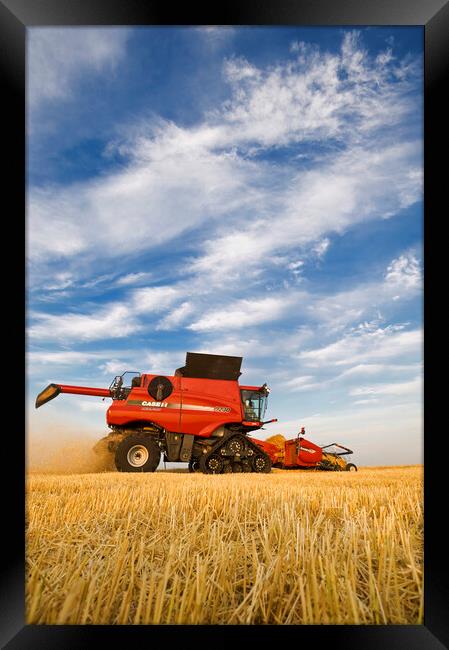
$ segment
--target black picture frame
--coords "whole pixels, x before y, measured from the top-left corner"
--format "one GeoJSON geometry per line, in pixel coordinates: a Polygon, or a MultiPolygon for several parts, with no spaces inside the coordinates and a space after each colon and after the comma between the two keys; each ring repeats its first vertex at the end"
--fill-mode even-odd
{"type": "MultiPolygon", "coordinates": [[[[173,643],[198,649],[212,641],[215,647],[240,642],[250,644],[257,640],[268,645],[287,643],[339,646],[350,648],[440,649],[449,645],[449,594],[444,527],[447,511],[443,496],[448,492],[440,449],[445,447],[437,437],[445,425],[444,379],[438,371],[446,349],[444,319],[440,314],[441,294],[435,289],[439,278],[444,277],[446,257],[445,238],[439,231],[443,226],[447,167],[446,150],[449,141],[446,121],[449,111],[444,75],[449,59],[449,3],[443,0],[294,0],[236,1],[200,10],[188,3],[175,8],[160,2],[131,0],[0,0],[0,66],[3,82],[4,134],[10,138],[10,145],[3,148],[7,179],[2,188],[4,256],[22,248],[25,235],[25,40],[27,27],[58,25],[188,25],[203,24],[226,25],[418,25],[423,26],[425,43],[424,186],[424,232],[425,288],[424,315],[426,324],[424,402],[425,512],[425,602],[424,625],[410,626],[221,626],[219,630],[214,626],[51,626],[25,625],[24,598],[24,460],[25,444],[18,417],[3,432],[3,471],[10,470],[2,499],[3,576],[0,609],[2,646],[10,650],[94,647],[111,641],[122,646],[140,641],[154,647],[173,643]]],[[[4,318],[8,326],[3,348],[11,353],[16,376],[11,380],[9,372],[1,400],[10,413],[22,413],[24,376],[22,339],[17,335],[22,326],[24,265],[19,264],[20,255],[14,253],[10,272],[3,275],[4,318]]]]}

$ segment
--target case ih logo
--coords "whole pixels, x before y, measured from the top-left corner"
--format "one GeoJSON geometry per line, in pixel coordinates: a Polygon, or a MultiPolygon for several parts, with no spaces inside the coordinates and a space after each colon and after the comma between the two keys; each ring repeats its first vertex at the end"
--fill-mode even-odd
{"type": "Polygon", "coordinates": [[[221,413],[230,413],[232,408],[223,406],[212,406],[188,404],[183,404],[171,402],[150,401],[128,400],[127,405],[137,405],[148,408],[164,408],[177,409],[190,410],[205,411],[221,413]]]}

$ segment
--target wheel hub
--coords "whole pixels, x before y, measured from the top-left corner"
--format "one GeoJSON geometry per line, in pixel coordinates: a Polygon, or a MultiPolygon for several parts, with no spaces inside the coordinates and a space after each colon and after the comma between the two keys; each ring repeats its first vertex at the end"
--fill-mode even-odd
{"type": "Polygon", "coordinates": [[[147,462],[149,457],[149,453],[147,449],[144,445],[133,445],[129,450],[127,454],[127,459],[129,464],[134,467],[142,467],[147,462]]]}
{"type": "Polygon", "coordinates": [[[257,471],[261,471],[265,468],[266,462],[264,458],[260,456],[259,456],[255,458],[254,462],[254,466],[256,470],[257,471]]]}
{"type": "Polygon", "coordinates": [[[218,469],[220,464],[217,458],[212,457],[211,459],[210,457],[208,464],[210,469],[214,471],[218,469]]]}
{"type": "Polygon", "coordinates": [[[239,456],[243,451],[244,450],[244,446],[241,440],[237,439],[234,439],[229,442],[227,446],[229,455],[239,456]]]}

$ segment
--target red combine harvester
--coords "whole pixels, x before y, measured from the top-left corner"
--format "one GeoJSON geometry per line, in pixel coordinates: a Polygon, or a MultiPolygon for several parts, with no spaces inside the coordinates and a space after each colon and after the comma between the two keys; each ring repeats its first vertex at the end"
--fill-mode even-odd
{"type": "Polygon", "coordinates": [[[46,387],[36,398],[36,409],[62,393],[98,396],[112,398],[112,405],[107,409],[106,420],[111,432],[98,442],[94,449],[99,453],[105,452],[114,456],[115,466],[121,472],[154,472],[158,466],[162,455],[167,462],[189,462],[189,470],[212,474],[235,472],[269,473],[273,464],[278,467],[312,467],[324,469],[336,469],[323,463],[324,451],[303,438],[298,449],[298,440],[285,441],[284,436],[275,436],[265,442],[251,438],[248,434],[277,419],[262,421],[266,411],[269,389],[267,385],[258,386],[238,385],[242,357],[193,353],[187,352],[185,366],[178,368],[173,376],[166,376],[128,372],[116,377],[108,389],[52,384],[46,387]]]}
{"type": "Polygon", "coordinates": [[[242,357],[187,353],[186,365],[176,370],[174,376],[165,376],[128,372],[116,377],[108,389],[50,384],[36,398],[36,409],[62,393],[69,393],[113,398],[112,404],[107,411],[106,419],[111,432],[96,445],[96,451],[106,450],[115,455],[115,465],[119,471],[136,472],[151,472],[156,470],[163,452],[165,460],[172,462],[189,462],[189,470],[215,474],[231,472],[271,472],[271,457],[247,435],[276,419],[263,422],[269,391],[268,385],[256,386],[238,385],[242,357]]]}

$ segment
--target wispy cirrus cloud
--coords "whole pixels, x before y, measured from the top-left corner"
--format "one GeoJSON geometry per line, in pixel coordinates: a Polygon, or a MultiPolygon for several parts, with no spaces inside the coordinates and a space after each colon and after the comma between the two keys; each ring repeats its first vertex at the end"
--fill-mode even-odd
{"type": "Polygon", "coordinates": [[[378,376],[384,375],[385,376],[400,375],[404,373],[410,373],[415,374],[423,370],[422,362],[404,364],[394,363],[359,363],[345,370],[335,378],[339,381],[346,378],[356,378],[378,376]]]}
{"type": "Polygon", "coordinates": [[[420,355],[423,338],[422,330],[418,329],[405,331],[392,324],[385,327],[379,327],[371,331],[351,333],[326,346],[301,352],[298,357],[305,366],[316,367],[332,364],[336,366],[350,365],[356,363],[365,363],[369,360],[383,360],[393,358],[400,358],[405,355],[413,354],[420,355]]]}
{"type": "Polygon", "coordinates": [[[28,229],[30,241],[29,253],[31,260],[39,263],[76,256],[98,256],[98,250],[105,259],[127,254],[134,254],[154,248],[211,219],[243,209],[262,192],[252,191],[254,165],[243,161],[237,164],[225,155],[207,152],[203,155],[166,157],[150,162],[131,162],[125,171],[115,172],[106,177],[59,188],[36,188],[30,192],[28,229]]]}
{"type": "Polygon", "coordinates": [[[381,395],[402,396],[412,394],[418,394],[422,391],[423,381],[421,375],[409,381],[405,382],[394,382],[396,383],[385,382],[373,385],[355,388],[350,391],[350,395],[355,396],[377,396],[381,395]]]}
{"type": "Polygon", "coordinates": [[[421,177],[413,172],[419,169],[421,148],[419,143],[403,143],[374,150],[356,149],[347,151],[323,166],[293,175],[289,180],[289,187],[277,197],[279,202],[275,218],[268,216],[251,221],[247,226],[238,226],[204,243],[204,254],[193,261],[192,267],[196,272],[222,276],[224,272],[234,274],[241,256],[245,257],[245,268],[269,262],[271,254],[298,248],[307,254],[307,247],[312,244],[312,250],[323,255],[329,246],[328,234],[341,233],[353,226],[372,219],[384,219],[392,216],[419,199],[422,191],[421,177]]]}
{"type": "Polygon", "coordinates": [[[419,75],[419,64],[413,61],[395,61],[389,49],[375,58],[369,56],[360,39],[360,32],[354,30],[344,35],[339,53],[331,54],[304,42],[297,42],[291,50],[296,57],[284,64],[269,66],[265,70],[252,65],[242,57],[229,60],[225,65],[225,73],[230,82],[239,91],[227,107],[226,117],[228,122],[239,129],[241,141],[253,141],[262,146],[281,146],[293,142],[334,138],[349,141],[358,140],[374,129],[398,123],[411,108],[405,93],[410,87],[410,80],[419,75]]]}
{"type": "MultiPolygon", "coordinates": [[[[153,327],[160,331],[182,329],[203,334],[248,329],[254,330],[264,324],[276,323],[282,319],[291,320],[292,314],[300,313],[304,325],[315,328],[317,323],[328,330],[328,334],[339,332],[349,324],[357,322],[357,326],[346,335],[347,341],[375,340],[374,332],[381,333],[380,320],[362,321],[364,317],[373,317],[373,310],[388,308],[394,298],[404,302],[417,295],[420,285],[421,272],[419,263],[413,254],[405,253],[390,262],[382,277],[376,282],[364,283],[348,291],[318,297],[305,290],[295,291],[290,288],[277,291],[275,295],[262,297],[251,297],[235,300],[233,291],[217,293],[215,284],[209,284],[210,274],[206,275],[204,281],[197,282],[183,281],[169,285],[134,287],[125,285],[123,300],[105,303],[94,310],[91,306],[83,312],[79,306],[76,313],[50,314],[35,311],[30,313],[32,322],[28,332],[31,339],[68,338],[87,340],[118,338],[153,327]],[[413,269],[413,282],[410,281],[409,269],[413,269]],[[391,269],[395,269],[393,282],[391,276],[391,269]]],[[[321,352],[303,354],[303,359],[319,359],[321,352]]],[[[299,342],[303,340],[304,328],[297,337],[299,342]]],[[[401,325],[387,331],[388,335],[397,329],[403,329],[401,325]]],[[[292,343],[291,334],[288,340],[292,343]]]]}
{"type": "Polygon", "coordinates": [[[79,313],[72,312],[60,314],[47,314],[39,312],[31,312],[30,316],[33,321],[28,330],[28,334],[31,339],[82,340],[86,341],[104,339],[123,338],[142,330],[144,323],[140,317],[156,315],[167,310],[178,298],[179,292],[176,288],[167,286],[145,287],[131,290],[127,300],[120,302],[115,301],[107,303],[98,308],[79,313]]]}
{"type": "Polygon", "coordinates": [[[102,339],[122,338],[134,333],[140,329],[141,325],[137,322],[129,308],[124,304],[119,303],[115,304],[109,304],[92,313],[69,313],[53,315],[54,314],[32,313],[34,322],[29,328],[28,333],[31,338],[39,340],[47,340],[66,341],[81,340],[88,341],[102,339]]]}
{"type": "MultiPolygon", "coordinates": [[[[404,123],[417,106],[410,98],[410,91],[419,81],[419,68],[413,63],[369,56],[361,44],[357,32],[345,34],[340,51],[333,54],[302,44],[291,59],[261,68],[239,57],[226,60],[223,71],[231,92],[230,98],[189,128],[163,119],[142,120],[129,129],[129,139],[115,144],[125,161],[121,168],[101,177],[70,185],[35,188],[29,193],[29,252],[37,278],[51,260],[78,259],[109,258],[151,250],[207,223],[201,242],[202,253],[189,263],[189,270],[199,274],[235,273],[240,259],[253,266],[265,265],[272,254],[295,247],[318,247],[330,233],[340,233],[363,220],[385,218],[414,203],[421,196],[421,145],[404,136],[400,129],[386,135],[385,129],[404,123]],[[295,144],[324,142],[330,138],[341,142],[331,156],[320,150],[309,156],[308,167],[298,172],[295,158],[288,155],[279,166],[256,152],[275,152],[295,144]],[[219,219],[226,216],[226,230],[219,219]]],[[[102,57],[108,50],[98,47],[102,57]]],[[[122,47],[123,37],[115,47],[122,47]]]]}
{"type": "Polygon", "coordinates": [[[152,278],[152,274],[147,272],[134,272],[122,276],[117,279],[116,284],[120,286],[126,286],[139,284],[143,284],[147,282],[152,278]]]}
{"type": "Polygon", "coordinates": [[[325,324],[329,329],[338,331],[352,323],[359,321],[359,327],[363,329],[365,317],[372,319],[375,313],[386,308],[390,310],[395,301],[402,302],[411,300],[417,297],[422,289],[422,270],[421,265],[414,253],[405,252],[398,257],[392,260],[385,271],[382,279],[361,283],[348,290],[339,292],[312,300],[305,306],[310,317],[325,324]]]}
{"type": "Polygon", "coordinates": [[[166,330],[179,329],[194,312],[196,307],[190,301],[185,301],[171,311],[161,322],[157,327],[157,329],[162,330],[166,330]]]}
{"type": "Polygon", "coordinates": [[[46,350],[42,350],[40,351],[29,351],[27,354],[27,360],[33,364],[37,364],[57,366],[69,366],[72,364],[82,364],[97,361],[111,356],[111,351],[99,352],[87,351],[65,350],[52,351],[46,350]]]}
{"type": "Polygon", "coordinates": [[[224,308],[220,307],[216,310],[204,313],[202,317],[188,326],[188,329],[196,331],[205,331],[239,329],[253,325],[258,325],[265,322],[276,320],[282,317],[293,301],[293,297],[289,296],[285,296],[281,298],[244,299],[230,304],[224,308]]]}
{"type": "Polygon", "coordinates": [[[400,297],[402,292],[415,293],[422,288],[422,273],[419,261],[414,254],[403,254],[398,258],[393,260],[386,270],[385,279],[386,286],[391,289],[399,291],[399,295],[392,296],[395,301],[400,297]]]}

